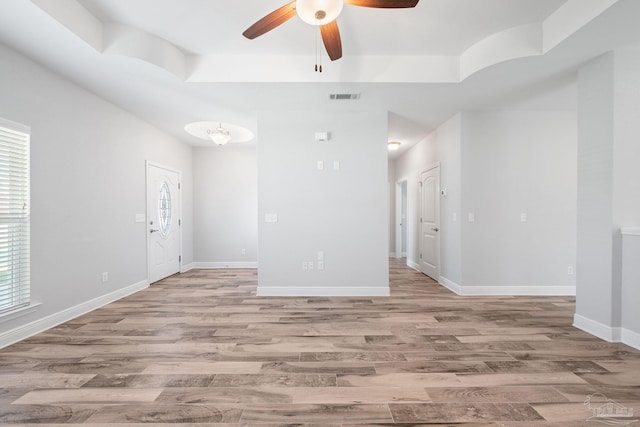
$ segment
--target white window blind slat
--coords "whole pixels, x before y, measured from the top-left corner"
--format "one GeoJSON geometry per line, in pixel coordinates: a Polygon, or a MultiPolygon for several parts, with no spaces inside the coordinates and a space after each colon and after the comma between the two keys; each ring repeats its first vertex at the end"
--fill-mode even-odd
{"type": "Polygon", "coordinates": [[[30,132],[27,127],[0,119],[0,313],[25,305],[30,303],[30,217],[29,158],[30,132]]]}

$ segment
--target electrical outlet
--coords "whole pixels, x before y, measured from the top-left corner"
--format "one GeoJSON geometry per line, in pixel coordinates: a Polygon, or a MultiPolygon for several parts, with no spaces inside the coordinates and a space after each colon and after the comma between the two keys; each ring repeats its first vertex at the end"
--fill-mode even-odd
{"type": "Polygon", "coordinates": [[[568,266],[567,270],[567,274],[570,275],[574,275],[574,267],[572,266],[568,266]]]}
{"type": "Polygon", "coordinates": [[[241,255],[246,255],[246,249],[242,248],[244,249],[241,249],[241,255]]]}
{"type": "Polygon", "coordinates": [[[312,262],[308,262],[308,269],[310,270],[314,270],[314,262],[310,261],[312,262]]]}
{"type": "Polygon", "coordinates": [[[109,278],[108,277],[108,272],[103,272],[102,275],[102,282],[104,283],[108,282],[109,278]]]}
{"type": "Polygon", "coordinates": [[[527,222],[527,214],[525,213],[521,213],[520,216],[520,221],[523,222],[527,222]]]}

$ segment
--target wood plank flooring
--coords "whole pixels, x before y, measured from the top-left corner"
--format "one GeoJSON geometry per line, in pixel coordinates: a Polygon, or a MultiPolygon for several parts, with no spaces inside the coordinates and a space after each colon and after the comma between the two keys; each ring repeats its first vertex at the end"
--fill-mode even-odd
{"type": "Polygon", "coordinates": [[[571,327],[575,299],[566,297],[459,297],[397,261],[390,260],[391,298],[256,298],[257,277],[255,270],[197,270],[165,279],[150,288],[0,351],[0,423],[10,425],[81,423],[97,426],[131,426],[137,424],[236,426],[460,425],[481,426],[595,426],[603,417],[587,421],[608,398],[637,414],[617,419],[623,422],[637,421],[640,410],[640,352],[622,344],[607,343],[571,327]],[[591,395],[590,406],[584,402],[591,395]]]}

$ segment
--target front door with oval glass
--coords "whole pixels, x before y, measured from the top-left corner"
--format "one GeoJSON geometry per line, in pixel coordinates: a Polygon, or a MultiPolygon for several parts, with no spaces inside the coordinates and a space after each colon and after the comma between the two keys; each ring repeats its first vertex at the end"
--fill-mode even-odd
{"type": "Polygon", "coordinates": [[[180,271],[180,208],[181,204],[180,191],[180,172],[168,169],[148,162],[147,167],[147,231],[148,253],[148,275],[150,284],[180,271]]]}

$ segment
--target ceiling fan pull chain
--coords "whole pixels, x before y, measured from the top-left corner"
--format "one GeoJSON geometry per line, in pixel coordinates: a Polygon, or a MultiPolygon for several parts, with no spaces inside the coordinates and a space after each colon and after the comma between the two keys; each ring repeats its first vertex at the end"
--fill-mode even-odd
{"type": "Polygon", "coordinates": [[[315,50],[315,58],[316,62],[315,67],[315,72],[317,72],[319,71],[318,60],[318,32],[316,32],[315,35],[315,44],[314,42],[315,50]]]}
{"type": "MultiPolygon", "coordinates": [[[[318,41],[316,45],[317,46],[316,48],[318,53],[319,61],[319,71],[321,74],[323,70],[322,65],[322,48],[318,49],[318,47],[320,43],[320,41],[318,41]]],[[[319,33],[316,33],[316,39],[318,40],[317,34],[319,33]]]]}

